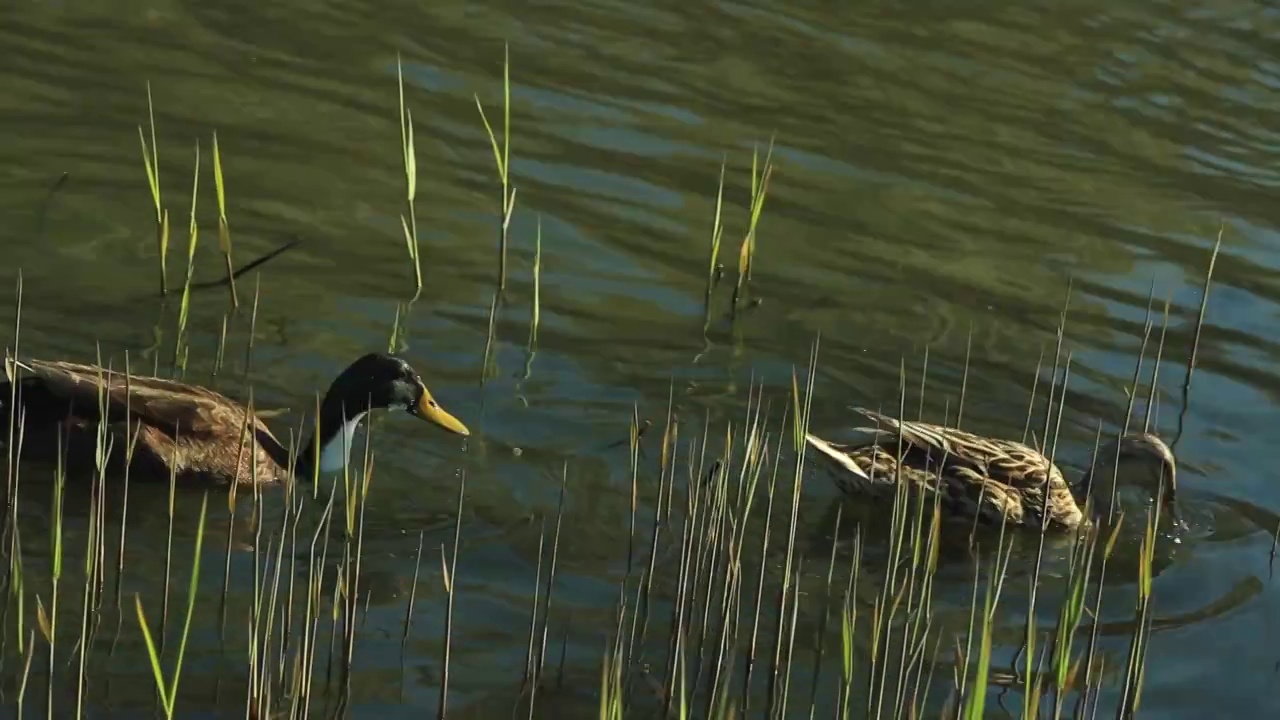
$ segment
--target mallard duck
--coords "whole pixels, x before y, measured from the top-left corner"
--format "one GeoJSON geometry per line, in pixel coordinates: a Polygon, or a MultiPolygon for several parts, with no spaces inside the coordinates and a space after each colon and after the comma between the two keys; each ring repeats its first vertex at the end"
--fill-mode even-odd
{"type": "MultiPolygon", "coordinates": [[[[289,481],[289,448],[271,433],[258,413],[253,414],[252,442],[244,442],[247,408],[215,391],[168,379],[111,372],[99,366],[58,361],[6,361],[7,381],[0,383],[0,417],[7,421],[12,385],[20,370],[26,371],[17,382],[18,409],[23,420],[23,457],[64,457],[69,468],[95,465],[100,410],[105,407],[113,468],[121,469],[130,441],[136,442],[129,468],[131,477],[168,480],[173,473],[179,482],[259,484],[289,481]]],[[[410,364],[390,354],[370,353],[356,360],[333,380],[320,405],[317,431],[297,455],[294,475],[310,479],[317,446],[320,472],[340,471],[348,460],[355,431],[370,409],[397,408],[461,436],[470,435],[466,426],[440,406],[410,364]]]]}
{"type": "MultiPolygon", "coordinates": [[[[1085,518],[1075,496],[1059,468],[1039,452],[1020,442],[984,437],[957,429],[920,422],[904,421],[858,407],[856,411],[879,424],[879,428],[858,428],[875,434],[868,443],[855,446],[838,445],[807,433],[807,443],[831,461],[839,472],[837,484],[846,496],[891,497],[896,491],[897,472],[916,489],[931,493],[941,487],[940,507],[942,514],[973,517],[975,513],[985,522],[1037,529],[1068,530],[1078,527],[1085,518]],[[902,436],[902,456],[896,456],[899,429],[902,436]]],[[[1134,478],[1155,496],[1162,485],[1165,513],[1181,527],[1176,508],[1176,463],[1173,453],[1160,438],[1146,432],[1122,435],[1099,450],[1097,464],[1086,471],[1076,489],[1082,499],[1092,493],[1095,511],[1100,517],[1108,514],[1118,458],[1120,478],[1134,478]]]]}

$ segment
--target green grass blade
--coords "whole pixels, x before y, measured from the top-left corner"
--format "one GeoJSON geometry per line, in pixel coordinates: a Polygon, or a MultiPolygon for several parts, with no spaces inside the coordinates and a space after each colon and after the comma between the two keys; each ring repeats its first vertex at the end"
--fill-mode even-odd
{"type": "Polygon", "coordinates": [[[722,215],[724,190],[724,181],[727,159],[722,159],[716,198],[711,243],[711,249],[708,268],[708,292],[712,285],[720,250],[723,233],[722,215]]]}
{"type": "Polygon", "coordinates": [[[145,172],[147,177],[148,185],[154,204],[157,216],[157,222],[159,222],[161,211],[161,200],[158,180],[151,153],[147,143],[142,125],[138,125],[138,131],[144,163],[145,172]]]}
{"type": "Polygon", "coordinates": [[[168,695],[170,699],[170,715],[172,712],[172,703],[177,695],[186,649],[197,597],[201,562],[201,558],[204,530],[206,521],[208,496],[207,491],[203,497],[196,535],[188,597],[187,612],[179,645],[177,659],[168,695]]]}
{"type": "MultiPolygon", "coordinates": [[[[226,209],[224,183],[224,179],[220,157],[219,143],[216,131],[212,132],[212,149],[214,168],[215,185],[217,202],[219,210],[219,215],[225,222],[226,216],[226,209]]],[[[222,251],[227,252],[229,249],[224,247],[222,251]]]]}
{"type": "Polygon", "coordinates": [[[158,146],[156,138],[156,125],[154,115],[154,107],[151,86],[149,80],[147,84],[148,118],[151,138],[152,158],[154,173],[156,181],[156,196],[158,201],[160,195],[160,190],[159,157],[158,146]]]}
{"type": "MultiPolygon", "coordinates": [[[[229,224],[222,207],[220,207],[219,227],[218,234],[219,249],[225,255],[229,256],[231,253],[231,242],[229,230],[229,224]]],[[[219,170],[216,174],[219,178],[221,174],[217,161],[218,160],[215,149],[215,170],[219,170]]],[[[220,206],[222,189],[220,182],[218,188],[220,206]]]]}
{"type": "Polygon", "coordinates": [[[218,243],[225,260],[227,280],[233,304],[238,307],[238,296],[236,290],[234,264],[232,258],[232,249],[228,218],[226,211],[225,190],[218,138],[216,131],[212,135],[212,146],[216,195],[219,216],[218,225],[218,243]]]}
{"type": "Polygon", "coordinates": [[[505,186],[507,176],[503,153],[499,145],[495,134],[488,120],[478,95],[478,93],[475,97],[476,104],[490,142],[499,176],[505,186]]]}
{"type": "Polygon", "coordinates": [[[405,135],[406,139],[405,154],[405,163],[407,187],[407,200],[412,203],[416,197],[416,176],[417,178],[415,135],[411,109],[405,108],[405,135]]]}
{"type": "Polygon", "coordinates": [[[509,44],[505,44],[504,49],[504,132],[503,155],[501,164],[503,184],[507,184],[510,155],[510,135],[511,123],[510,112],[511,104],[510,99],[509,44]]]}
{"type": "Polygon", "coordinates": [[[533,264],[533,297],[532,312],[528,345],[530,352],[536,347],[538,329],[540,321],[540,286],[541,264],[541,218],[538,217],[535,239],[535,252],[533,264]]]}
{"type": "Polygon", "coordinates": [[[162,272],[170,243],[170,224],[168,210],[163,210],[158,241],[162,267],[162,272]]]}
{"type": "MultiPolygon", "coordinates": [[[[966,699],[964,711],[964,720],[982,720],[984,716],[985,705],[990,665],[993,620],[992,613],[992,605],[993,595],[995,591],[993,586],[989,586],[986,594],[982,619],[982,633],[980,643],[978,662],[975,672],[974,683],[966,699]]],[[[997,563],[1000,558],[997,553],[997,563]]]]}
{"type": "Polygon", "coordinates": [[[401,55],[397,51],[397,69],[399,112],[399,116],[401,135],[402,153],[407,147],[407,141],[405,119],[405,106],[402,63],[401,55]]]}
{"type": "Polygon", "coordinates": [[[408,252],[411,258],[415,256],[416,246],[414,242],[413,234],[404,215],[401,215],[402,230],[408,252]]]}
{"type": "Polygon", "coordinates": [[[143,634],[151,667],[156,685],[157,691],[167,715],[171,715],[171,705],[168,695],[168,686],[165,681],[162,667],[156,644],[151,633],[145,613],[139,595],[135,593],[135,607],[139,625],[143,634]]]}

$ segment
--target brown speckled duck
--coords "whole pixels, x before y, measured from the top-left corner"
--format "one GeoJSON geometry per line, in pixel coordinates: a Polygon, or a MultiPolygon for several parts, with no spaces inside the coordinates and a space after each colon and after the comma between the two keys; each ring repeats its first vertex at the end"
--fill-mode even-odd
{"type": "MultiPolygon", "coordinates": [[[[287,447],[272,434],[258,414],[253,415],[251,430],[246,434],[246,408],[216,391],[168,379],[111,372],[99,366],[58,361],[6,361],[6,380],[0,383],[0,416],[6,424],[15,377],[17,381],[18,408],[23,421],[23,457],[55,457],[61,451],[70,467],[92,467],[95,462],[99,419],[105,406],[108,436],[114,468],[121,469],[130,441],[136,442],[129,468],[131,477],[167,481],[173,473],[179,483],[263,484],[289,481],[290,456],[287,447]]],[[[413,368],[401,358],[382,353],[370,353],[356,360],[334,379],[320,405],[318,429],[296,458],[295,476],[311,478],[314,459],[318,456],[321,473],[340,471],[348,459],[355,430],[371,409],[400,409],[458,435],[469,436],[468,428],[439,405],[413,368]]]]}
{"type": "Polygon", "coordinates": [[[940,510],[945,515],[980,518],[983,522],[1028,528],[1061,531],[1078,527],[1085,519],[1080,507],[1092,488],[1094,512],[1105,517],[1108,512],[1118,458],[1119,478],[1136,480],[1154,497],[1163,485],[1164,513],[1181,527],[1176,508],[1176,461],[1169,447],[1155,435],[1144,433],[1127,434],[1099,449],[1097,464],[1086,471],[1076,489],[1082,499],[1079,503],[1059,468],[1041,453],[1019,442],[984,437],[953,428],[919,422],[903,421],[859,407],[855,410],[879,424],[879,428],[858,428],[875,434],[869,442],[854,446],[837,445],[808,433],[806,441],[837,469],[836,483],[847,497],[892,498],[895,493],[898,474],[916,490],[932,493],[941,489],[940,510]],[[902,456],[897,457],[899,429],[902,436],[902,456]]]}

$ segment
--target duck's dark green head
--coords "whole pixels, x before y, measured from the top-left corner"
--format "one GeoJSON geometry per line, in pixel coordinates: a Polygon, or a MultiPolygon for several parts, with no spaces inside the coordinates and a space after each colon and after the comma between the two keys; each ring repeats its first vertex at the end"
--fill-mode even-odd
{"type": "Polygon", "coordinates": [[[335,419],[342,425],[372,409],[403,409],[411,415],[432,423],[450,432],[465,436],[470,434],[467,426],[440,406],[415,370],[403,359],[387,353],[369,353],[356,360],[335,378],[326,395],[321,410],[322,426],[335,419]]]}

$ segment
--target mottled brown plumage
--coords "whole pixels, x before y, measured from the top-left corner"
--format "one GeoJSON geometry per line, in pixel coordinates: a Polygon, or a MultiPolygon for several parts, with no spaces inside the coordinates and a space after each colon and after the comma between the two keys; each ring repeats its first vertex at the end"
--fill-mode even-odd
{"type": "MultiPolygon", "coordinates": [[[[941,490],[938,500],[943,514],[977,518],[992,525],[1001,523],[1034,529],[1067,530],[1078,527],[1085,518],[1060,469],[1041,453],[1020,442],[984,437],[957,429],[925,423],[900,420],[858,407],[857,411],[879,424],[879,428],[858,428],[875,434],[870,442],[854,446],[837,445],[808,433],[807,442],[838,467],[837,485],[846,495],[876,498],[892,497],[897,491],[898,474],[913,490],[932,494],[941,490]],[[902,454],[897,456],[899,431],[902,437],[902,454]]],[[[1171,451],[1156,435],[1133,433],[1113,442],[1099,452],[1099,465],[1087,472],[1079,490],[1082,497],[1093,484],[1095,509],[1108,507],[1111,495],[1112,462],[1135,464],[1145,485],[1154,492],[1163,482],[1166,505],[1172,510],[1176,489],[1176,464],[1171,451]]]]}
{"type": "MultiPolygon", "coordinates": [[[[62,455],[71,471],[93,470],[98,458],[98,427],[103,424],[110,453],[108,472],[119,472],[128,463],[132,477],[167,480],[173,474],[179,482],[240,483],[275,483],[289,480],[290,453],[256,413],[250,418],[246,408],[218,392],[174,380],[113,372],[99,366],[60,361],[32,360],[17,362],[6,360],[6,382],[0,384],[0,409],[6,417],[15,378],[23,431],[23,456],[50,459],[62,455]]],[[[317,436],[297,457],[298,474],[311,463],[317,441],[325,448],[350,420],[353,427],[370,408],[400,407],[460,435],[469,434],[465,426],[439,407],[408,364],[387,354],[368,354],[340,373],[322,402],[317,436]]]]}

